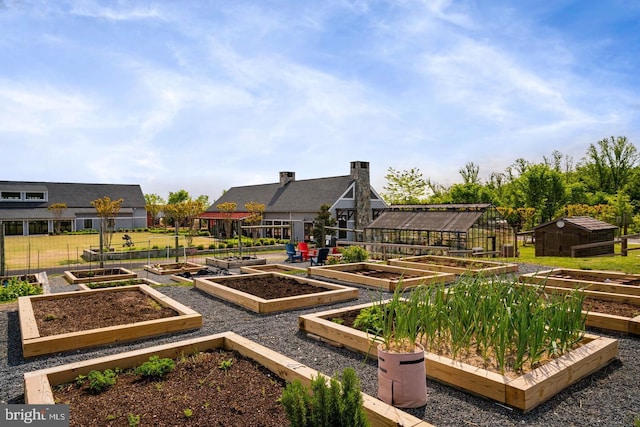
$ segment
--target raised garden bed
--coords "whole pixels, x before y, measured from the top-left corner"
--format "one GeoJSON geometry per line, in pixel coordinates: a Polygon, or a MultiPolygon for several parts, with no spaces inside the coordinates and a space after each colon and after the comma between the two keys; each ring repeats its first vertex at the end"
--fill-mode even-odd
{"type": "Polygon", "coordinates": [[[266,265],[249,266],[241,267],[240,269],[241,273],[245,273],[272,272],[276,272],[288,274],[294,274],[298,273],[306,275],[306,268],[297,268],[296,266],[285,264],[264,264],[266,265]]]}
{"type": "MultiPolygon", "coordinates": [[[[231,332],[219,334],[177,342],[119,354],[26,373],[24,374],[25,404],[56,404],[53,390],[56,386],[74,381],[79,375],[87,375],[91,370],[101,371],[118,368],[124,370],[138,366],[153,356],[175,359],[186,357],[203,352],[221,349],[236,352],[269,371],[278,378],[290,382],[297,379],[308,386],[318,372],[283,355],[231,332]]],[[[390,406],[367,394],[363,394],[364,407],[372,426],[415,426],[430,427],[428,423],[390,406]]],[[[100,415],[105,419],[119,411],[124,414],[141,412],[145,410],[144,404],[154,399],[158,394],[169,393],[169,390],[160,390],[153,388],[146,388],[153,393],[147,398],[131,394],[139,398],[142,406],[138,406],[140,412],[134,409],[132,403],[119,399],[113,400],[117,407],[113,413],[107,412],[100,415]]],[[[196,391],[187,396],[181,396],[186,399],[185,407],[193,407],[193,412],[206,410],[206,402],[201,402],[200,392],[196,391]]],[[[175,415],[175,419],[157,421],[169,425],[181,425],[189,423],[183,412],[175,415]]],[[[246,392],[247,383],[243,382],[237,385],[240,389],[230,394],[238,397],[246,392]]],[[[256,405],[246,404],[236,409],[238,413],[247,412],[256,405]]],[[[153,414],[142,415],[141,421],[144,425],[153,414]]],[[[249,425],[240,421],[229,421],[229,425],[249,425]]],[[[75,408],[72,403],[69,410],[72,420],[75,408]]],[[[209,371],[199,373],[201,378],[206,379],[209,371]]],[[[267,417],[258,415],[254,417],[263,420],[267,417]]],[[[210,419],[212,424],[222,420],[210,419]]],[[[210,386],[204,382],[202,386],[210,386]]]]}
{"type": "Polygon", "coordinates": [[[24,358],[85,348],[155,336],[174,332],[194,329],[202,327],[202,318],[200,314],[146,285],[134,285],[76,292],[69,292],[23,297],[18,298],[18,307],[23,354],[24,358]]]}
{"type": "Polygon", "coordinates": [[[0,276],[0,286],[8,281],[13,280],[26,281],[31,284],[40,286],[42,289],[42,293],[46,294],[50,293],[50,288],[47,273],[45,272],[38,273],[21,275],[5,276],[0,276]]]}
{"type": "Polygon", "coordinates": [[[180,262],[176,263],[154,264],[144,266],[144,270],[145,270],[158,275],[170,275],[179,273],[184,272],[196,272],[202,269],[205,269],[206,267],[200,264],[193,263],[189,262],[180,262]]]}
{"type": "MultiPolygon", "coordinates": [[[[608,292],[604,292],[585,290],[585,299],[583,312],[586,314],[586,325],[590,327],[606,330],[615,331],[633,335],[640,335],[640,296],[608,292]]],[[[545,285],[544,290],[548,293],[567,293],[572,291],[572,288],[551,286],[545,285]]],[[[526,284],[524,286],[540,286],[542,285],[526,284]]]]}
{"type": "MultiPolygon", "coordinates": [[[[618,352],[617,340],[587,334],[585,342],[582,346],[523,375],[513,378],[432,353],[425,351],[426,377],[459,388],[463,390],[524,411],[529,411],[570,385],[605,366],[617,356],[618,352]]],[[[377,357],[377,346],[371,344],[372,336],[360,330],[338,323],[337,319],[350,315],[355,316],[357,312],[376,303],[375,302],[299,316],[299,329],[306,332],[312,337],[337,346],[342,346],[372,357],[377,357]]]]}
{"type": "Polygon", "coordinates": [[[83,283],[79,283],[78,286],[80,290],[85,290],[98,289],[123,286],[138,285],[142,284],[152,286],[157,286],[161,284],[151,279],[143,278],[134,278],[132,279],[128,279],[111,281],[99,282],[83,283]]]}
{"type": "Polygon", "coordinates": [[[207,257],[205,261],[207,265],[211,265],[220,268],[224,268],[229,269],[236,268],[240,268],[244,266],[248,266],[263,265],[267,263],[266,258],[244,257],[213,258],[207,257]]]}
{"type": "Polygon", "coordinates": [[[332,279],[348,284],[356,284],[367,287],[389,291],[393,292],[399,285],[402,289],[415,287],[421,285],[427,285],[437,283],[447,283],[455,281],[455,274],[435,271],[431,271],[381,264],[363,262],[359,263],[340,264],[314,267],[308,267],[307,272],[310,277],[318,277],[332,279]]]}
{"type": "Polygon", "coordinates": [[[416,256],[391,259],[388,261],[390,265],[416,269],[421,269],[433,271],[440,271],[460,275],[464,274],[468,275],[491,274],[504,274],[518,271],[518,265],[513,263],[506,263],[455,257],[427,255],[425,256],[416,256]]]}
{"type": "Polygon", "coordinates": [[[119,267],[114,268],[101,268],[82,270],[64,271],[64,279],[69,283],[74,284],[95,282],[104,281],[111,281],[123,279],[129,279],[136,278],[137,274],[134,272],[125,268],[119,267]]]}
{"type": "Polygon", "coordinates": [[[321,305],[350,300],[358,298],[358,289],[306,278],[276,273],[265,272],[206,279],[196,278],[194,282],[196,288],[206,293],[241,306],[257,313],[268,313],[321,305]]]}
{"type": "Polygon", "coordinates": [[[200,270],[195,273],[185,272],[175,274],[170,276],[171,280],[179,283],[183,283],[194,284],[195,278],[213,278],[235,274],[224,268],[205,268],[200,270]]]}
{"type": "Polygon", "coordinates": [[[586,290],[640,296],[640,275],[623,273],[612,271],[588,270],[570,269],[552,269],[533,273],[523,274],[519,276],[519,280],[524,283],[553,286],[553,287],[582,288],[586,290]]]}

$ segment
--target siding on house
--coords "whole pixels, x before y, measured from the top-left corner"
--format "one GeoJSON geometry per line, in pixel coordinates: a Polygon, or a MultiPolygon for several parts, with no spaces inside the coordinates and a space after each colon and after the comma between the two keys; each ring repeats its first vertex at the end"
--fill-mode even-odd
{"type": "Polygon", "coordinates": [[[89,228],[99,229],[100,223],[97,213],[91,202],[106,196],[114,200],[123,199],[120,211],[115,221],[115,228],[143,228],[147,226],[147,216],[144,197],[140,185],[42,182],[12,181],[0,181],[0,218],[9,234],[43,234],[54,231],[55,214],[47,208],[54,203],[63,203],[68,206],[62,213],[60,220],[73,231],[89,228]]]}

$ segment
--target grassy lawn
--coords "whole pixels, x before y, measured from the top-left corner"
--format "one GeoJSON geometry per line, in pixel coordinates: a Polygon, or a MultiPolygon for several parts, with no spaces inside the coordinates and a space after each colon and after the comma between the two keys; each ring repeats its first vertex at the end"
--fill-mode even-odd
{"type": "MultiPolygon", "coordinates": [[[[613,256],[607,256],[584,258],[558,257],[534,257],[535,249],[532,244],[527,246],[519,246],[520,256],[517,258],[498,258],[503,261],[538,264],[557,267],[566,268],[590,270],[599,270],[618,271],[627,273],[640,274],[640,251],[630,251],[625,258],[619,255],[613,256]]],[[[638,245],[631,244],[628,248],[637,248],[638,245]]],[[[615,248],[619,252],[619,245],[615,248]]]]}
{"type": "MultiPolygon", "coordinates": [[[[24,269],[28,268],[37,269],[84,263],[80,257],[85,249],[99,250],[99,234],[86,234],[88,235],[30,236],[5,236],[5,260],[6,266],[9,270],[24,269]]],[[[143,250],[155,248],[175,247],[175,234],[161,234],[146,232],[127,232],[134,243],[134,247],[130,249],[123,246],[124,241],[122,238],[125,233],[117,232],[113,236],[111,245],[116,251],[143,250]]],[[[210,237],[194,237],[192,244],[194,246],[202,245],[206,248],[217,240],[210,237]]],[[[179,245],[187,246],[185,237],[181,235],[179,239],[179,245]]]]}

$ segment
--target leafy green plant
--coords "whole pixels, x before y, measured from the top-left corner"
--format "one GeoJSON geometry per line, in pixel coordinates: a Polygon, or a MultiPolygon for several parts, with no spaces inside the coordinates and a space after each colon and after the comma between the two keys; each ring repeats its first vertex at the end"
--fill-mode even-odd
{"type": "Polygon", "coordinates": [[[28,281],[15,278],[0,280],[0,302],[8,302],[16,300],[21,296],[38,295],[43,293],[42,288],[36,284],[33,284],[28,281]]]}
{"type": "Polygon", "coordinates": [[[164,377],[168,373],[173,371],[175,367],[175,363],[172,359],[168,358],[160,358],[156,355],[150,357],[148,361],[135,368],[135,373],[142,376],[146,378],[160,378],[164,377]]]}
{"type": "Polygon", "coordinates": [[[193,410],[190,408],[185,408],[183,411],[185,418],[189,418],[193,416],[193,410]]]}
{"type": "Polygon", "coordinates": [[[130,427],[135,427],[139,425],[141,420],[141,416],[140,415],[136,415],[132,413],[129,413],[127,416],[128,423],[130,427]]]}
{"type": "Polygon", "coordinates": [[[88,385],[91,392],[98,394],[104,391],[116,383],[117,375],[112,369],[107,369],[103,371],[93,370],[87,375],[88,385]]]}
{"type": "Polygon", "coordinates": [[[348,263],[363,262],[369,259],[370,254],[367,250],[360,246],[356,245],[345,247],[341,249],[342,256],[342,260],[348,263]]]}
{"type": "Polygon", "coordinates": [[[359,380],[353,368],[344,368],[342,375],[342,382],[335,376],[329,380],[320,374],[311,380],[310,388],[306,387],[297,379],[286,385],[281,400],[287,414],[291,426],[297,427],[316,426],[328,427],[337,426],[353,427],[368,426],[369,422],[364,409],[359,380]]]}
{"type": "Polygon", "coordinates": [[[224,360],[219,363],[218,368],[226,372],[232,367],[233,363],[233,359],[226,359],[228,360],[224,360]]]}

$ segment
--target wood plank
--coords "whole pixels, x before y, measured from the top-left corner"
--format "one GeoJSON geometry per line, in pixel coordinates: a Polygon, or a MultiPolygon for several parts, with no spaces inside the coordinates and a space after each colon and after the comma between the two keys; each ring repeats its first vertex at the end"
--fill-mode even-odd
{"type": "Polygon", "coordinates": [[[31,298],[27,296],[18,298],[18,308],[21,337],[22,341],[37,338],[40,336],[35,317],[31,303],[31,298]]]}
{"type": "MultiPolygon", "coordinates": [[[[310,384],[312,378],[320,374],[311,368],[232,332],[227,332],[205,337],[197,338],[99,358],[31,372],[24,374],[25,398],[26,404],[54,404],[51,387],[72,380],[81,374],[85,375],[92,370],[103,370],[116,367],[127,369],[137,366],[153,355],[175,358],[182,354],[219,348],[236,351],[268,369],[283,379],[289,381],[297,378],[304,384],[310,384]]],[[[433,427],[432,425],[411,415],[363,393],[364,408],[373,427],[393,427],[400,426],[433,427]]],[[[324,376],[330,377],[333,373],[324,376]]]]}
{"type": "Polygon", "coordinates": [[[531,372],[511,381],[507,385],[506,404],[529,411],[570,385],[575,383],[586,376],[598,370],[613,360],[618,355],[618,341],[613,339],[587,335],[592,341],[571,352],[531,372]]]}
{"type": "Polygon", "coordinates": [[[24,324],[22,339],[23,357],[27,358],[40,355],[91,347],[149,337],[180,331],[200,328],[202,324],[202,316],[193,310],[155,290],[146,285],[133,285],[127,286],[60,293],[23,297],[22,307],[19,311],[21,329],[24,324]],[[32,301],[47,299],[53,300],[67,298],[77,298],[90,293],[98,294],[102,292],[125,292],[133,289],[139,290],[160,304],[175,310],[179,314],[175,316],[159,319],[67,333],[50,336],[40,336],[37,330],[37,324],[32,306],[32,301]]]}

